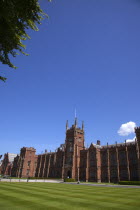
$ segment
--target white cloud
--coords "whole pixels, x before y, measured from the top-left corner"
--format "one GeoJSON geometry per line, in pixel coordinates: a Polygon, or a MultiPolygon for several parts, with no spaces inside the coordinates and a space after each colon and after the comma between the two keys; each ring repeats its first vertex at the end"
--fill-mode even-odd
{"type": "Polygon", "coordinates": [[[132,133],[134,133],[134,128],[136,127],[136,123],[131,121],[129,122],[128,122],[124,124],[122,124],[118,131],[118,134],[121,136],[127,136],[132,133]]]}
{"type": "Polygon", "coordinates": [[[134,142],[136,137],[132,138],[134,139],[127,139],[126,142],[134,142]]]}

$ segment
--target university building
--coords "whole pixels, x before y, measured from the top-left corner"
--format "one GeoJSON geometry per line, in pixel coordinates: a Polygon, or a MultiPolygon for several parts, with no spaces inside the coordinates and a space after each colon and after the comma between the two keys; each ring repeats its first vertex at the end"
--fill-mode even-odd
{"type": "MultiPolygon", "coordinates": [[[[77,180],[83,181],[106,182],[116,182],[126,180],[140,180],[140,127],[135,128],[136,138],[134,142],[125,142],[125,143],[102,146],[98,139],[96,144],[91,144],[89,148],[86,148],[84,144],[84,123],[80,129],[77,124],[77,120],[76,118],[73,126],[69,128],[67,120],[66,127],[66,136],[65,143],[61,145],[55,152],[45,152],[44,154],[36,155],[36,150],[31,147],[23,147],[20,152],[20,155],[17,155],[11,165],[10,173],[9,175],[16,177],[24,177],[61,178],[63,179],[68,177],[77,180]]],[[[7,174],[9,170],[5,170],[6,166],[8,165],[4,158],[1,168],[3,174],[7,174]]]]}

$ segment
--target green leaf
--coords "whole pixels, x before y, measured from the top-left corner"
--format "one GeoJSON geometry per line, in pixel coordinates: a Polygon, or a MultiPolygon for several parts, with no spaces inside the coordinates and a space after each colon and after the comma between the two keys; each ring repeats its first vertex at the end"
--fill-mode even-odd
{"type": "Polygon", "coordinates": [[[4,83],[7,79],[7,78],[0,76],[0,81],[1,79],[4,83]]]}

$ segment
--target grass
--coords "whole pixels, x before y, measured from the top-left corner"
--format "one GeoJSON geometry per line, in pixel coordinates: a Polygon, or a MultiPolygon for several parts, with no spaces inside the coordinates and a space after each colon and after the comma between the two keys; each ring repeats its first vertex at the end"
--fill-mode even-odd
{"type": "Polygon", "coordinates": [[[82,182],[82,181],[79,183],[89,184],[93,184],[106,185],[118,185],[118,183],[114,183],[104,182],[82,182]]]}
{"type": "Polygon", "coordinates": [[[90,209],[94,210],[98,209],[105,210],[116,210],[120,209],[125,210],[133,209],[138,210],[140,209],[140,189],[127,188],[97,187],[81,185],[56,184],[53,183],[4,183],[0,182],[0,210],[42,210],[40,209],[48,210],[83,210],[90,209]]]}

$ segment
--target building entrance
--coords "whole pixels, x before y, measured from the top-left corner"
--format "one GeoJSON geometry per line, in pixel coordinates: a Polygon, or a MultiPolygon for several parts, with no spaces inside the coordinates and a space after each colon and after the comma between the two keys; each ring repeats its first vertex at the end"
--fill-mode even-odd
{"type": "Polygon", "coordinates": [[[67,173],[67,178],[71,178],[71,172],[70,169],[67,173]]]}

